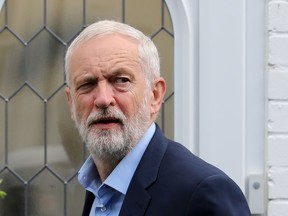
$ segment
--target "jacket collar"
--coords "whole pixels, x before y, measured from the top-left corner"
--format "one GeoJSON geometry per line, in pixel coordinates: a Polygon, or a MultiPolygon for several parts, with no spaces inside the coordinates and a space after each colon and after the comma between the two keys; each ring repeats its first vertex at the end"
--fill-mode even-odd
{"type": "MultiPolygon", "coordinates": [[[[122,216],[130,216],[135,215],[140,216],[144,215],[147,208],[151,199],[150,195],[146,189],[156,181],[159,168],[161,162],[165,152],[167,148],[167,141],[157,124],[156,126],[156,130],[133,176],[127,192],[122,206],[119,215],[122,216]]],[[[83,210],[83,216],[88,216],[89,214],[95,197],[92,192],[86,191],[85,204],[83,210]]]]}
{"type": "Polygon", "coordinates": [[[82,213],[82,216],[89,216],[91,209],[92,206],[94,201],[95,197],[93,193],[89,191],[86,191],[86,193],[84,205],[82,213]]]}
{"type": "Polygon", "coordinates": [[[120,216],[126,216],[135,215],[140,216],[144,214],[150,202],[151,198],[147,190],[147,188],[151,185],[156,181],[158,172],[162,159],[167,148],[167,143],[166,139],[157,125],[156,130],[154,135],[143,156],[136,170],[129,187],[126,195],[120,212],[120,216]]]}

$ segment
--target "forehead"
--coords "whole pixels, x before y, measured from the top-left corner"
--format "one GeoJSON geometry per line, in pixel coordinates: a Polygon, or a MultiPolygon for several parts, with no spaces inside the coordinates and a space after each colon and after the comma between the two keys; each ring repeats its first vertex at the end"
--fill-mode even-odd
{"type": "Polygon", "coordinates": [[[126,36],[118,34],[110,34],[108,35],[103,35],[92,38],[86,41],[80,43],[75,47],[71,57],[70,65],[72,68],[81,62],[86,61],[92,58],[96,60],[97,58],[99,62],[105,62],[113,60],[114,61],[118,59],[120,61],[125,59],[135,60],[139,62],[139,58],[138,49],[139,43],[136,39],[126,36]]]}
{"type": "Polygon", "coordinates": [[[117,34],[110,34],[96,37],[80,43],[75,48],[71,56],[70,67],[71,79],[70,77],[71,82],[76,77],[80,76],[87,73],[94,72],[109,73],[114,70],[124,69],[127,70],[134,71],[133,73],[141,72],[142,75],[141,65],[139,59],[138,50],[139,42],[135,39],[130,37],[117,34]]]}
{"type": "Polygon", "coordinates": [[[106,35],[101,35],[79,43],[75,48],[73,53],[72,56],[76,54],[89,55],[102,55],[100,56],[110,55],[114,53],[126,53],[132,55],[138,56],[138,49],[139,43],[136,39],[126,36],[119,34],[110,34],[106,35]]]}

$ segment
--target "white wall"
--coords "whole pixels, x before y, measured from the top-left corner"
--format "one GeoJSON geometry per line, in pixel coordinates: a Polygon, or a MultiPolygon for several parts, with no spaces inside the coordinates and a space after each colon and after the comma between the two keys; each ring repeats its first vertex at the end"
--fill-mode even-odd
{"type": "Polygon", "coordinates": [[[221,0],[200,0],[199,5],[199,102],[199,156],[225,171],[244,191],[248,200],[252,213],[257,214],[263,214],[266,209],[264,204],[267,199],[265,195],[266,186],[265,175],[265,161],[264,157],[265,139],[265,67],[266,63],[265,58],[266,37],[265,14],[266,2],[262,0],[235,0],[231,1],[221,0]],[[251,186],[255,183],[262,185],[257,189],[251,186]]]}
{"type": "Polygon", "coordinates": [[[268,135],[267,139],[268,151],[268,187],[268,196],[269,200],[268,205],[268,216],[281,216],[288,215],[288,2],[285,0],[270,0],[268,3],[268,65],[268,122],[268,135]]]}
{"type": "Polygon", "coordinates": [[[265,142],[265,94],[264,79],[266,62],[265,57],[266,36],[265,15],[266,1],[260,0],[235,0],[231,1],[223,0],[166,0],[173,20],[175,40],[175,139],[185,145],[194,153],[225,171],[241,188],[246,195],[253,213],[262,215],[266,209],[264,203],[267,199],[264,193],[266,191],[264,150],[265,142]],[[261,183],[261,191],[250,186],[254,183],[261,183]]]}

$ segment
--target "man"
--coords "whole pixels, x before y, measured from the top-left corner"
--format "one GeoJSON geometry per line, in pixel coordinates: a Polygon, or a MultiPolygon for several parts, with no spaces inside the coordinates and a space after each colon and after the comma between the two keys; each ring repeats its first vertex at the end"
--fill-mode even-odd
{"type": "Polygon", "coordinates": [[[79,131],[91,154],[80,169],[78,178],[80,183],[87,191],[83,215],[133,215],[137,216],[146,215],[155,216],[210,215],[229,216],[233,215],[242,216],[250,215],[246,200],[238,186],[223,172],[195,156],[181,145],[165,138],[158,126],[154,123],[161,106],[166,88],[165,80],[160,76],[158,52],[153,42],[139,31],[127,25],[112,21],[100,21],[89,26],[72,42],[66,54],[66,64],[67,88],[65,89],[72,117],[79,131]]]}

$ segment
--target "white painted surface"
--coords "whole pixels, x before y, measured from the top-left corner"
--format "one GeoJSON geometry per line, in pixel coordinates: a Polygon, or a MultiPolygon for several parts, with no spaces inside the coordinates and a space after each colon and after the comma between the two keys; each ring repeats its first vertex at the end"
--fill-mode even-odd
{"type": "Polygon", "coordinates": [[[181,143],[187,147],[193,152],[197,154],[198,142],[198,105],[197,107],[198,99],[198,43],[198,5],[197,1],[185,0],[166,0],[172,19],[174,30],[174,43],[175,45],[174,62],[174,134],[175,140],[181,143]]]}
{"type": "Polygon", "coordinates": [[[200,3],[200,37],[200,68],[199,75],[200,79],[199,114],[200,137],[199,141],[199,156],[214,164],[222,169],[232,177],[245,192],[245,146],[246,102],[245,98],[246,94],[246,74],[245,67],[246,63],[245,54],[246,50],[245,31],[245,1],[241,0],[228,2],[224,0],[213,1],[212,0],[202,0],[200,3]]]}
{"type": "MultiPolygon", "coordinates": [[[[254,175],[262,176],[262,182],[266,182],[265,173],[265,135],[266,131],[265,122],[265,57],[266,53],[265,36],[265,1],[259,0],[248,1],[244,0],[227,1],[223,0],[177,0],[166,0],[173,20],[175,40],[175,139],[185,145],[193,152],[202,158],[224,170],[241,188],[248,196],[247,183],[249,176],[254,175]]],[[[266,205],[266,195],[254,206],[266,205]]],[[[266,186],[263,190],[266,194],[266,186]]]]}

